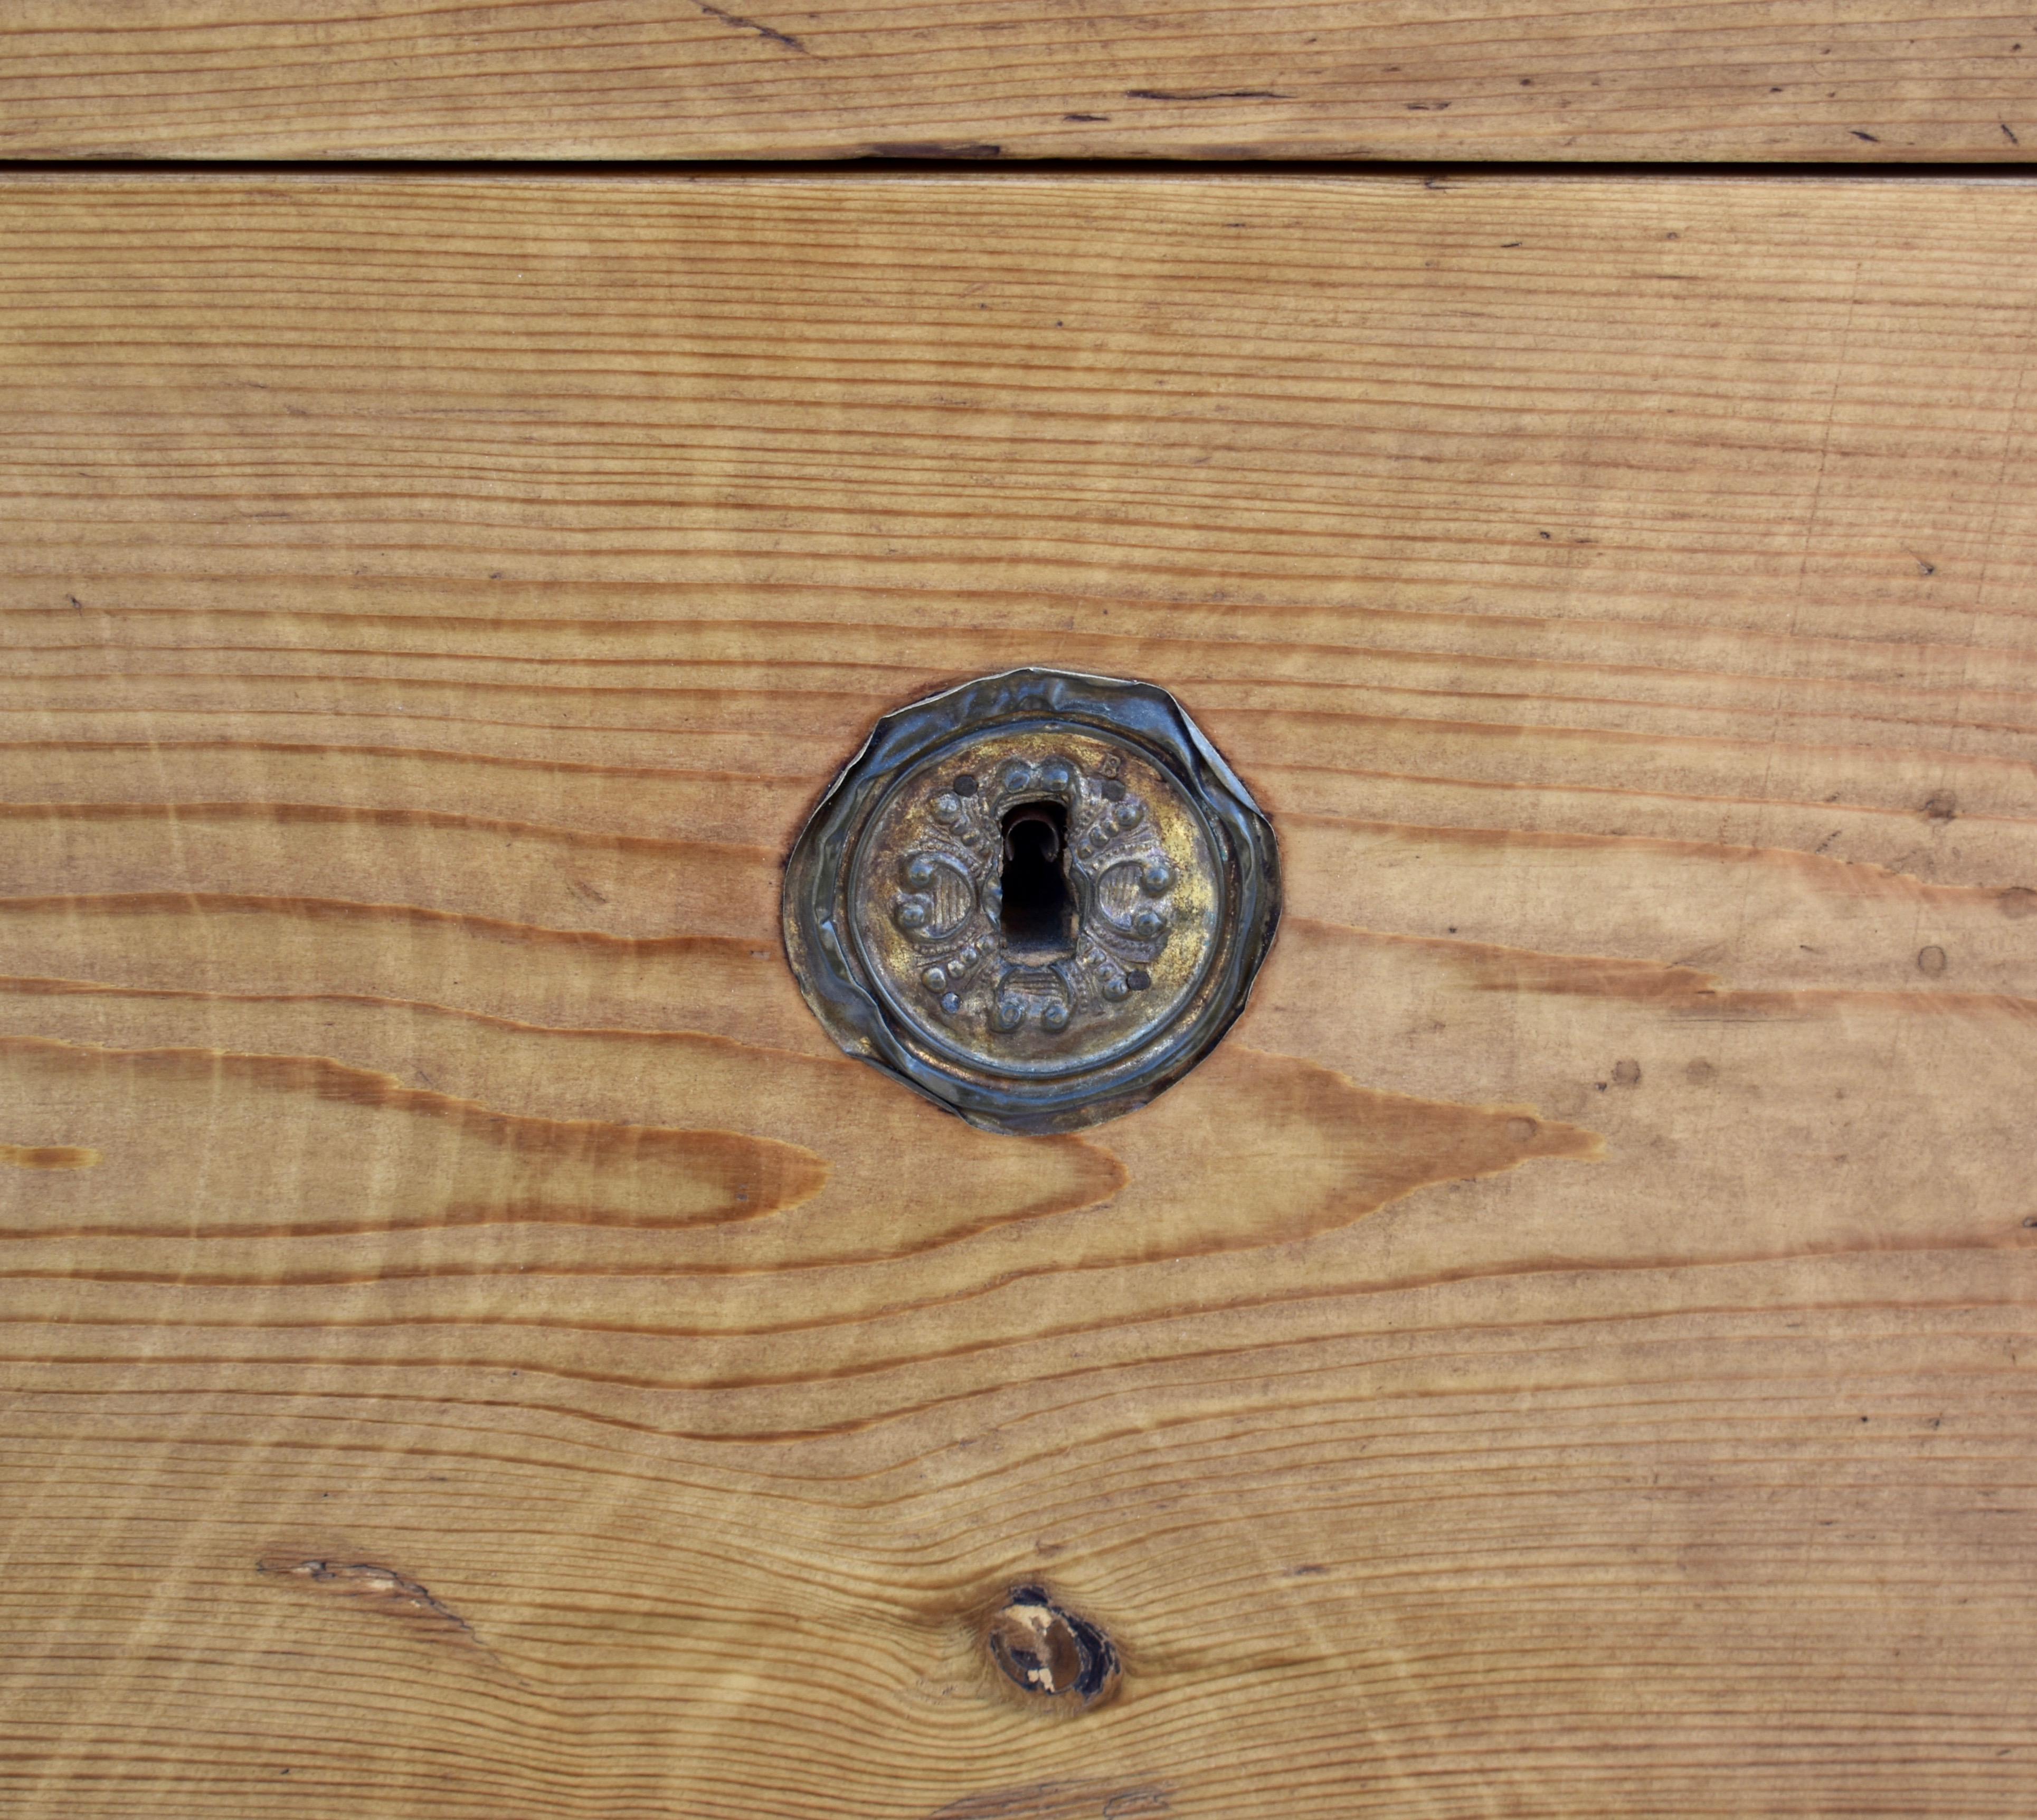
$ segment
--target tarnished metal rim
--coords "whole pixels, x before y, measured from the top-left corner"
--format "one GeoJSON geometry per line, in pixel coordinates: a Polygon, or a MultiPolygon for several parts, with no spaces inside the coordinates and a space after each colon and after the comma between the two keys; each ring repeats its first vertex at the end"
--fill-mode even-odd
{"type": "Polygon", "coordinates": [[[788,857],[783,900],[784,935],[788,960],[807,1002],[838,1043],[981,1127],[1003,1131],[1043,1132],[1077,1128],[1136,1109],[1180,1078],[1206,1055],[1245,1008],[1253,979],[1273,940],[1279,911],[1279,848],[1270,823],[1225,761],[1166,690],[1135,681],[1029,666],[979,678],[886,714],[821,800],[788,857]],[[1094,1070],[1045,1082],[981,1079],[931,1050],[865,982],[848,928],[844,887],[856,844],[875,806],[901,772],[955,738],[1042,719],[1132,744],[1169,774],[1203,814],[1219,847],[1223,902],[1219,950],[1190,1007],[1142,1047],[1094,1070]]]}

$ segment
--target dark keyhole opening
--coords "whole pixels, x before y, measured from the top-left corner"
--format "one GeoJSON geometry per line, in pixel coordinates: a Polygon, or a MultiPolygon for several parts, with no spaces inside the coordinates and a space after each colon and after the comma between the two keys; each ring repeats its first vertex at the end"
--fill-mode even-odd
{"type": "Polygon", "coordinates": [[[1051,958],[1073,953],[1076,911],[1065,867],[1067,809],[1060,802],[1044,802],[1016,805],[1003,817],[1003,861],[1001,878],[1001,923],[1008,950],[1035,958],[1051,958]]]}

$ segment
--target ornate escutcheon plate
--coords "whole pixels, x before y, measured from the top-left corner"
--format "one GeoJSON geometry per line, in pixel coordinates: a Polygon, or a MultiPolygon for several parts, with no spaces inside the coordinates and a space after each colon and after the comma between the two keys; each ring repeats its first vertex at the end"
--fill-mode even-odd
{"type": "Polygon", "coordinates": [[[788,957],[807,1001],[837,1041],[981,1127],[1025,1133],[1069,1129],[1133,1110],[1180,1078],[1211,1048],[1239,1013],[1275,932],[1279,904],[1277,848],[1270,825],[1221,757],[1167,692],[1148,684],[1029,668],[982,678],[886,715],[820,803],[789,855],[782,913],[788,957]]]}

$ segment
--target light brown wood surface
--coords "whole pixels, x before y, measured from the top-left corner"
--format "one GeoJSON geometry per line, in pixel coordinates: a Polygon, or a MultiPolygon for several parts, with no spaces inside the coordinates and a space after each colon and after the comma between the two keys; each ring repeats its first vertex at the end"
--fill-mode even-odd
{"type": "Polygon", "coordinates": [[[1125,1820],[1126,1816],[2028,1815],[2037,1799],[2028,1667],[2037,1607],[2037,495],[2030,475],[2037,187],[2020,182],[979,176],[667,179],[16,176],[2,191],[0,988],[0,1809],[28,1819],[1125,1820]],[[1213,1059],[1148,1110],[1073,1138],[988,1137],[833,1053],[789,981],[776,939],[777,864],[811,800],[879,712],[950,678],[1034,660],[1147,678],[1176,690],[1276,817],[1291,912],[1252,1010],[1213,1059]],[[1008,1689],[983,1653],[987,1612],[1035,1583],[1107,1631],[1124,1664],[1117,1699],[1074,1716],[1008,1689]]]}
{"type": "Polygon", "coordinates": [[[1091,0],[878,6],[861,0],[734,8],[693,0],[13,0],[0,13],[0,156],[47,157],[825,158],[867,156],[2016,160],[2037,155],[2037,13],[2001,0],[1315,0],[1259,7],[1171,4],[1140,10],[1091,0]]]}

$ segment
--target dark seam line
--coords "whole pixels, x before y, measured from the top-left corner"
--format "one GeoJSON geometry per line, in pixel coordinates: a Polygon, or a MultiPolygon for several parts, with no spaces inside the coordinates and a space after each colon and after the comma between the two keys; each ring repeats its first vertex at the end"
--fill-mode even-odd
{"type": "Polygon", "coordinates": [[[1670,177],[1872,181],[1932,179],[2037,179],[2037,160],[1940,162],[1856,161],[1695,161],[1205,158],[1030,158],[1004,156],[995,148],[951,147],[928,156],[856,156],[831,159],[606,160],[106,158],[0,158],[0,176],[215,176],[251,178],[319,176],[654,178],[709,178],[830,176],[845,178],[953,175],[1189,176],[1211,175],[1281,176],[1397,176],[1433,179],[1468,179],[1499,175],[1551,179],[1670,177]]]}

